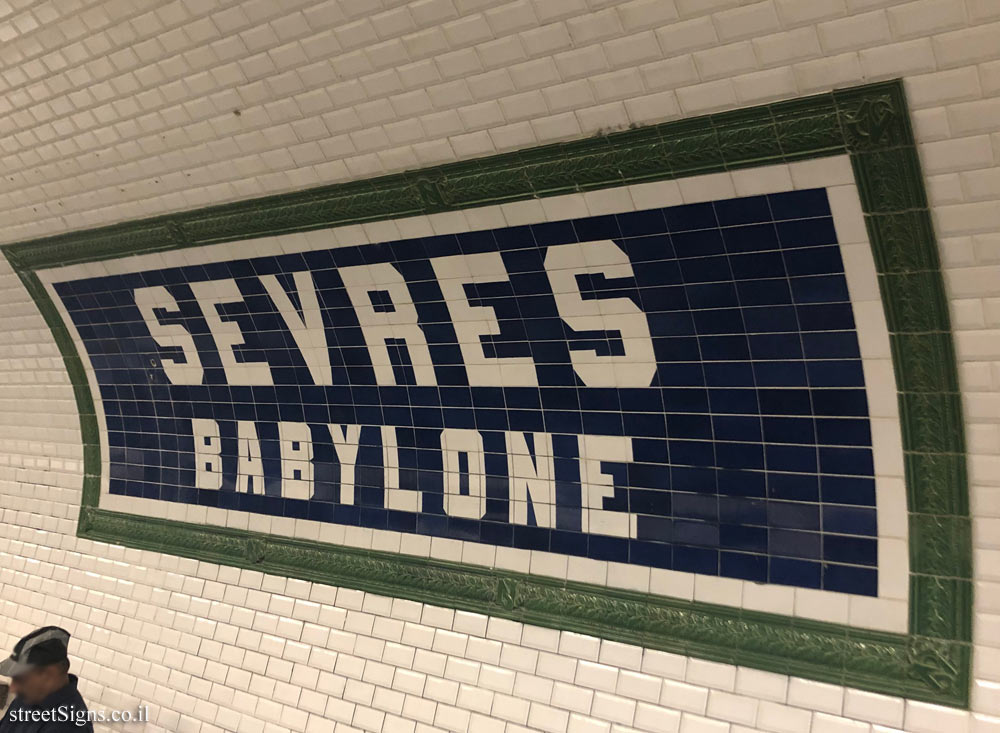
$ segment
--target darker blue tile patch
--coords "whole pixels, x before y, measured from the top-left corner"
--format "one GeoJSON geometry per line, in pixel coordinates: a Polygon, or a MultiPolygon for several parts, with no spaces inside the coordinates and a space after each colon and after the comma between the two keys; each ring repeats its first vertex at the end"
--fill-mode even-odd
{"type": "MultiPolygon", "coordinates": [[[[856,326],[826,190],[812,189],[617,214],[59,282],[54,285],[86,348],[106,414],[110,493],[182,503],[794,586],[872,595],[877,591],[877,526],[872,436],[856,326]],[[445,302],[434,261],[465,255],[479,276],[461,284],[465,307],[445,302]],[[239,295],[215,304],[196,300],[192,283],[231,280],[239,295]],[[152,334],[148,320],[189,333],[193,350],[152,334]],[[551,258],[564,246],[580,247],[568,261],[580,269],[561,281],[551,258]],[[391,264],[354,292],[346,268],[391,264]],[[620,366],[589,372],[586,365],[623,355],[621,385],[607,376],[620,366]],[[462,330],[469,310],[495,320],[478,334],[462,330]],[[157,288],[153,312],[141,311],[135,293],[138,288],[157,288]],[[528,369],[509,387],[496,381],[514,362],[528,369]],[[297,290],[309,270],[316,305],[297,290]],[[182,385],[177,367],[187,364],[201,377],[182,385]],[[373,332],[371,323],[404,325],[373,332]]],[[[448,277],[461,277],[465,265],[452,263],[448,277]]]]}
{"type": "Polygon", "coordinates": [[[815,531],[771,528],[768,535],[768,550],[772,555],[783,557],[818,560],[823,558],[822,535],[815,531]]]}
{"type": "Polygon", "coordinates": [[[818,247],[836,244],[837,240],[832,217],[824,217],[820,218],[810,218],[776,222],[774,226],[779,245],[782,249],[789,250],[805,247],[818,247]]]}
{"type": "Polygon", "coordinates": [[[819,562],[779,557],[770,557],[768,582],[776,584],[818,589],[822,588],[822,567],[819,562]]]}
{"type": "Polygon", "coordinates": [[[867,568],[833,564],[824,564],[822,574],[823,582],[822,587],[826,590],[873,596],[877,595],[877,571],[873,568],[867,568]]]}
{"type": "Polygon", "coordinates": [[[773,501],[768,504],[768,525],[775,527],[804,530],[815,532],[821,530],[820,519],[820,506],[814,503],[773,501]]]}
{"type": "Polygon", "coordinates": [[[710,203],[691,204],[672,207],[664,210],[665,217],[668,230],[672,233],[704,229],[713,229],[718,227],[718,222],[715,207],[710,203]]]}
{"type": "Polygon", "coordinates": [[[756,582],[766,582],[768,575],[768,557],[763,554],[741,553],[722,551],[720,561],[720,575],[756,582]]]}
{"type": "Polygon", "coordinates": [[[876,536],[877,532],[876,515],[874,508],[867,507],[844,506],[832,504],[822,506],[822,528],[824,532],[849,535],[876,536]]]}
{"type": "Polygon", "coordinates": [[[767,197],[771,212],[774,221],[779,221],[795,219],[809,219],[821,217],[829,217],[831,212],[826,191],[823,187],[792,192],[769,194],[767,197]]]}
{"type": "Polygon", "coordinates": [[[772,221],[772,213],[766,196],[749,196],[715,202],[714,206],[719,224],[724,227],[772,221]]]}

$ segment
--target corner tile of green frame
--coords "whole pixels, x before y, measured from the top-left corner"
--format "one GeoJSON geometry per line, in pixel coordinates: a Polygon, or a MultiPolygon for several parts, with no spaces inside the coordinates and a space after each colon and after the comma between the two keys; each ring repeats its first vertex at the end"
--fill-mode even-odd
{"type": "Polygon", "coordinates": [[[428,215],[450,210],[455,207],[449,187],[449,181],[445,175],[438,170],[418,171],[410,175],[412,186],[421,200],[421,214],[428,215]]]}
{"type": "Polygon", "coordinates": [[[968,708],[970,692],[971,646],[965,643],[911,635],[907,648],[909,685],[906,697],[930,703],[968,708]]]}
{"type": "Polygon", "coordinates": [[[909,114],[901,80],[892,81],[834,91],[833,95],[837,105],[846,144],[852,153],[912,145],[913,137],[909,119],[909,114]]]}
{"type": "Polygon", "coordinates": [[[15,273],[23,273],[26,269],[24,260],[25,254],[27,248],[13,244],[0,245],[0,252],[6,260],[9,265],[15,273]]]}
{"type": "MultiPolygon", "coordinates": [[[[86,537],[92,528],[95,508],[94,505],[84,502],[81,506],[78,516],[77,531],[77,536],[86,537]]],[[[85,485],[84,494],[86,495],[87,491],[85,485]]]]}

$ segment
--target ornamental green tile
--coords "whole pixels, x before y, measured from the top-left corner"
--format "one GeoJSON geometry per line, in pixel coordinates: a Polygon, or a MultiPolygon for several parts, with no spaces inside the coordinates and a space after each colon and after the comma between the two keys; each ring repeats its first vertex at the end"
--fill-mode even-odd
{"type": "Polygon", "coordinates": [[[936,271],[939,267],[938,253],[929,212],[925,210],[914,210],[898,213],[866,215],[866,222],[877,268],[880,273],[898,273],[920,271],[936,271]]]}
{"type": "Polygon", "coordinates": [[[971,580],[918,574],[911,576],[910,595],[910,632],[916,635],[965,642],[972,642],[971,616],[965,610],[972,605],[973,584],[971,580]]]}
{"type": "Polygon", "coordinates": [[[967,516],[969,510],[967,498],[967,466],[966,455],[959,453],[926,453],[908,452],[904,454],[909,511],[930,514],[967,516]]]}
{"type": "Polygon", "coordinates": [[[852,153],[912,145],[913,139],[902,86],[891,82],[863,89],[835,90],[834,95],[848,148],[852,153]]]}
{"type": "Polygon", "coordinates": [[[949,313],[940,274],[935,271],[922,271],[918,272],[898,272],[879,275],[880,288],[883,294],[888,329],[890,333],[950,332],[949,313]]]}
{"type": "Polygon", "coordinates": [[[893,333],[890,337],[894,363],[905,366],[897,370],[897,385],[899,390],[905,392],[958,392],[958,381],[951,335],[946,332],[923,332],[921,333],[893,333]]]}
{"type": "Polygon", "coordinates": [[[903,444],[904,450],[920,453],[944,453],[959,454],[964,452],[964,431],[961,414],[961,407],[959,395],[952,393],[918,393],[900,393],[899,398],[903,444]]]}
{"type": "Polygon", "coordinates": [[[915,147],[906,147],[852,154],[852,162],[863,207],[867,214],[897,213],[913,209],[927,209],[927,202],[915,147]]]}
{"type": "Polygon", "coordinates": [[[933,703],[968,707],[970,686],[971,650],[969,644],[934,639],[926,637],[911,636],[908,646],[908,674],[910,681],[907,687],[907,697],[933,703]]]}
{"type": "Polygon", "coordinates": [[[918,574],[965,579],[971,578],[972,574],[971,556],[963,550],[971,540],[971,522],[968,517],[941,515],[917,514],[910,514],[910,536],[911,572],[918,574]]]}

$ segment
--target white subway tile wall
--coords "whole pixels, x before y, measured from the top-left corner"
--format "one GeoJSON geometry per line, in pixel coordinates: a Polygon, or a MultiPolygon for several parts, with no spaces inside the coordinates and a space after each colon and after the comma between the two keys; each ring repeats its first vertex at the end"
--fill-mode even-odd
{"type": "MultiPolygon", "coordinates": [[[[60,623],[74,633],[74,666],[93,708],[150,707],[148,731],[353,732],[496,731],[742,733],[929,732],[984,733],[1000,729],[1000,336],[1000,0],[630,0],[327,0],[181,1],[0,0],[0,242],[10,242],[151,215],[461,159],[898,76],[905,78],[951,301],[966,414],[976,570],[974,687],[971,712],[948,709],[367,594],[76,539],[83,458],[74,397],[54,342],[28,295],[5,262],[0,263],[0,648],[39,624],[60,623]]],[[[562,216],[576,215],[555,201],[544,203],[562,216]]]]}

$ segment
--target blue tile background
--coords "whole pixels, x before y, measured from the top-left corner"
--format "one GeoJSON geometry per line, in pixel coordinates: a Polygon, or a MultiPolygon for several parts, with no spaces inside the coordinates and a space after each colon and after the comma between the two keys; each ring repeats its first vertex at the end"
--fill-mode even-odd
{"type": "MultiPolygon", "coordinates": [[[[872,595],[877,591],[875,499],[870,426],[855,324],[825,189],[815,189],[567,221],[68,281],[55,286],[86,347],[97,378],[107,418],[111,493],[446,537],[759,581],[872,595]],[[613,238],[633,263],[634,277],[610,280],[599,274],[578,278],[585,298],[630,297],[647,315],[657,361],[656,376],[649,388],[585,388],[570,364],[571,349],[623,353],[616,332],[574,332],[560,320],[542,263],[548,245],[613,238]],[[438,387],[416,386],[404,344],[392,349],[397,386],[377,386],[360,329],[336,268],[391,261],[407,280],[436,366],[438,387]],[[502,333],[483,339],[486,356],[534,358],[540,388],[469,387],[453,327],[429,262],[432,257],[500,251],[510,281],[466,286],[473,304],[494,307],[502,333]],[[508,524],[505,430],[554,433],[558,512],[556,529],[508,524]],[[577,433],[633,436],[633,463],[605,465],[615,474],[616,494],[604,507],[639,513],[637,539],[581,533],[577,433]],[[292,291],[291,272],[312,270],[331,346],[334,387],[316,386],[257,276],[274,273],[292,291]],[[223,306],[247,335],[241,360],[270,362],[275,387],[228,387],[215,346],[188,282],[235,277],[246,304],[223,306]],[[487,513],[481,521],[444,515],[439,433],[445,427],[478,428],[486,446],[487,513]],[[206,371],[201,386],[171,385],[159,364],[170,350],[155,345],[133,301],[134,288],[163,284],[180,303],[179,321],[192,333],[206,371]],[[313,423],[315,491],[312,501],[282,499],[276,425],[278,420],[313,423]],[[192,416],[220,421],[226,478],[221,492],[194,489],[192,416]],[[419,514],[384,510],[379,425],[397,425],[401,485],[424,491],[424,511],[419,514]],[[263,494],[235,493],[236,420],[258,421],[265,476],[263,494]],[[365,424],[358,459],[355,505],[337,504],[339,471],[326,423],[365,424]]],[[[372,302],[385,311],[393,308],[388,291],[372,291],[372,302]]]]}

